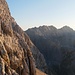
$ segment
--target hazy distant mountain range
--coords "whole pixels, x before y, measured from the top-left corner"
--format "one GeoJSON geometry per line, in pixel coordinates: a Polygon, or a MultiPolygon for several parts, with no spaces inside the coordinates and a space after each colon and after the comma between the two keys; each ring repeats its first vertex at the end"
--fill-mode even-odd
{"type": "Polygon", "coordinates": [[[75,67],[73,63],[75,62],[74,57],[75,57],[74,54],[75,56],[74,50],[75,52],[75,31],[71,28],[67,26],[65,26],[60,29],[58,29],[53,26],[47,26],[43,25],[45,26],[41,26],[37,28],[36,27],[34,28],[28,29],[26,32],[29,36],[32,41],[35,45],[40,51],[44,56],[50,72],[51,69],[54,75],[75,75],[74,70],[75,72],[75,67]],[[64,67],[62,71],[62,67],[60,66],[59,65],[65,61],[64,65],[62,66],[67,65],[67,66],[65,66],[65,68],[64,67]],[[68,67],[69,66],[69,68],[68,68],[69,70],[65,69],[68,67]],[[65,70],[64,72],[63,74],[63,70],[65,70]],[[70,60],[74,59],[73,60],[73,61],[70,60]],[[67,64],[71,64],[69,65],[67,64]],[[60,72],[59,70],[60,68],[60,72]]]}

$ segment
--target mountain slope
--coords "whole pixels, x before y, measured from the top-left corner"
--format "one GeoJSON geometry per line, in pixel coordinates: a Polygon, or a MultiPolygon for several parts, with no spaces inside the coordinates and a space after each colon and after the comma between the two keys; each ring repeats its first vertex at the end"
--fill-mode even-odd
{"type": "Polygon", "coordinates": [[[63,51],[67,52],[68,51],[74,51],[75,49],[75,31],[69,27],[67,26],[62,27],[64,28],[58,29],[53,26],[41,26],[38,28],[32,28],[27,30],[26,32],[30,37],[30,38],[35,45],[40,51],[44,56],[46,60],[47,66],[48,64],[49,72],[53,67],[54,66],[59,66],[59,65],[63,59],[63,51]]]}
{"type": "Polygon", "coordinates": [[[42,71],[46,73],[48,73],[47,65],[43,56],[37,48],[31,41],[27,35],[25,32],[24,34],[24,32],[17,24],[13,18],[12,21],[12,27],[14,31],[21,35],[22,38],[25,39],[25,40],[30,48],[32,52],[33,56],[35,60],[36,67],[42,71]]]}
{"type": "MultiPolygon", "coordinates": [[[[38,59],[38,56],[40,55],[41,60],[43,58],[44,60],[43,56],[33,44],[29,38],[26,33],[24,33],[22,29],[19,27],[15,21],[11,16],[8,6],[6,2],[6,0],[0,0],[0,75],[36,75],[36,66],[37,64],[37,67],[41,68],[42,71],[44,69],[42,68],[40,66],[40,62],[34,60],[34,59],[34,57],[36,58],[38,59]],[[34,54],[37,53],[38,55],[34,55],[35,56],[33,57],[33,54],[34,54]],[[32,53],[32,51],[34,52],[35,50],[35,52],[36,53],[32,53]],[[35,63],[36,61],[36,64],[35,63]]],[[[41,63],[43,63],[42,67],[43,67],[44,64],[46,68],[45,60],[41,63]]],[[[39,61],[41,61],[40,59],[39,61]]]]}

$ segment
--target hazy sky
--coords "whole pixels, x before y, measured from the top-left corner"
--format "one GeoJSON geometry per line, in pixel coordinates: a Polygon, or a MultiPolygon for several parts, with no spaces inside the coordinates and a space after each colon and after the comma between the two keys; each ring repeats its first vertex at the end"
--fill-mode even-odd
{"type": "Polygon", "coordinates": [[[29,28],[37,26],[35,27],[37,27],[41,25],[53,25],[58,28],[59,28],[66,25],[69,26],[75,30],[75,0],[6,0],[8,3],[11,13],[11,15],[15,18],[16,22],[20,25],[23,30],[25,30],[29,28]]]}

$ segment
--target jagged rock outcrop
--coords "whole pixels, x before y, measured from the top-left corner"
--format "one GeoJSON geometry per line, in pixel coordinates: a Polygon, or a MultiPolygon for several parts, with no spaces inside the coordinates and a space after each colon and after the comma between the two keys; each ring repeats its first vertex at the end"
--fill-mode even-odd
{"type": "Polygon", "coordinates": [[[7,4],[5,0],[0,0],[0,75],[35,75],[35,62],[30,48],[29,43],[31,41],[27,41],[30,40],[26,37],[27,35],[22,38],[22,32],[21,34],[16,31],[13,30],[12,25],[12,18],[7,4]]]}

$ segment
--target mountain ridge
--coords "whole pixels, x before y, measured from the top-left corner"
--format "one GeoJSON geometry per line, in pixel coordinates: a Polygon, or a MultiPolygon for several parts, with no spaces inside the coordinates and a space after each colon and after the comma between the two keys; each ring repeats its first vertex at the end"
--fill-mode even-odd
{"type": "Polygon", "coordinates": [[[68,26],[69,25],[64,25],[63,27],[59,28],[56,27],[52,25],[42,25],[42,26],[29,28],[25,31],[29,30],[34,29],[46,28],[51,28],[60,30],[61,29],[65,29],[63,28],[73,30],[75,31],[75,30],[68,26]]]}
{"type": "Polygon", "coordinates": [[[42,26],[40,30],[40,27],[36,28],[28,29],[30,30],[25,31],[30,37],[30,38],[35,45],[40,51],[44,56],[48,67],[49,68],[49,72],[53,67],[51,66],[57,66],[61,63],[63,55],[63,53],[64,49],[66,53],[66,51],[74,51],[75,49],[75,31],[71,28],[67,26],[62,27],[64,28],[58,29],[53,26],[43,26],[43,28],[42,26]]]}

